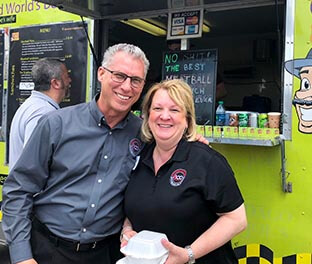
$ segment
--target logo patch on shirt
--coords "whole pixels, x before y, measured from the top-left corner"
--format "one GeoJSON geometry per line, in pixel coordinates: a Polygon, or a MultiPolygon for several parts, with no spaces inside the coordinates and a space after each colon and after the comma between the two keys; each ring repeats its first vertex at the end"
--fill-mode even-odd
{"type": "Polygon", "coordinates": [[[170,179],[170,184],[175,187],[180,186],[184,180],[187,174],[186,170],[182,169],[178,169],[176,170],[171,174],[170,179]]]}
{"type": "Polygon", "coordinates": [[[139,154],[142,149],[143,144],[142,143],[139,139],[135,138],[134,138],[130,141],[129,146],[129,150],[132,156],[135,157],[139,154]]]}

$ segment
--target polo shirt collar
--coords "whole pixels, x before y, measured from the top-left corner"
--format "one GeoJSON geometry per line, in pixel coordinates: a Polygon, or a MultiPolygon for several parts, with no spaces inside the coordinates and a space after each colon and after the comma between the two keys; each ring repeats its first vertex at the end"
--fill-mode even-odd
{"type": "MultiPolygon", "coordinates": [[[[97,105],[97,100],[99,99],[100,93],[98,93],[93,99],[90,103],[90,110],[91,114],[95,120],[98,126],[106,125],[108,126],[106,122],[105,117],[99,109],[97,105]]],[[[129,112],[124,119],[115,126],[114,129],[121,129],[125,128],[132,116],[130,112],[129,112]]]]}
{"type": "Polygon", "coordinates": [[[182,138],[178,144],[178,145],[171,159],[171,160],[180,162],[183,161],[187,160],[189,156],[190,146],[191,145],[187,143],[189,142],[184,138],[182,138]]]}
{"type": "MultiPolygon", "coordinates": [[[[172,157],[168,160],[166,164],[168,164],[172,162],[181,162],[187,160],[189,156],[190,146],[187,141],[186,139],[182,138],[179,142],[175,151],[172,157]]],[[[142,161],[146,164],[151,167],[153,167],[153,151],[156,145],[155,141],[150,144],[146,145],[147,149],[146,150],[145,155],[142,161]]]]}

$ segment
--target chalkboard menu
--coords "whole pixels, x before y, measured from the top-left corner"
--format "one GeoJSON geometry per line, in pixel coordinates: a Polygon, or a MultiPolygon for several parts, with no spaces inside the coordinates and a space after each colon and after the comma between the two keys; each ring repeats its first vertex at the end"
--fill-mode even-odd
{"type": "Polygon", "coordinates": [[[41,58],[46,57],[51,57],[63,59],[69,71],[69,74],[72,80],[68,94],[61,104],[61,107],[68,106],[86,101],[87,59],[88,44],[84,29],[85,25],[80,22],[51,24],[10,29],[9,79],[8,86],[7,133],[7,149],[8,151],[9,135],[11,122],[16,111],[21,104],[29,97],[34,86],[31,75],[31,70],[34,63],[41,58]]]}
{"type": "Polygon", "coordinates": [[[191,87],[193,92],[196,116],[196,123],[201,124],[212,125],[214,122],[214,112],[216,81],[217,57],[217,49],[210,49],[208,50],[173,51],[163,53],[162,74],[162,80],[173,79],[182,79],[188,83],[191,87]]]}

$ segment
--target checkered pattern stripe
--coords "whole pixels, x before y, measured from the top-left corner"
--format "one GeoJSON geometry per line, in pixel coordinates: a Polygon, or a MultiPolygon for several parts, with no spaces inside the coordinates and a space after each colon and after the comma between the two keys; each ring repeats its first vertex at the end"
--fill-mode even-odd
{"type": "Polygon", "coordinates": [[[296,254],[288,256],[283,257],[275,258],[274,257],[273,251],[269,248],[263,245],[259,244],[250,244],[241,246],[234,249],[236,255],[239,261],[239,264],[312,264],[312,253],[306,253],[296,254]]]}

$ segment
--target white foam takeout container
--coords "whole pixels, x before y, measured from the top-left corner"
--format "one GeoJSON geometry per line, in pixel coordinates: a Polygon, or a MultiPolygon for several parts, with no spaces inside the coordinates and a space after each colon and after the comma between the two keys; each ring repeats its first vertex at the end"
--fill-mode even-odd
{"type": "Polygon", "coordinates": [[[167,258],[167,254],[166,254],[162,256],[163,257],[152,259],[148,259],[138,258],[130,257],[128,256],[121,259],[116,262],[116,264],[164,264],[167,258]]]}
{"type": "Polygon", "coordinates": [[[127,245],[121,248],[120,251],[127,256],[119,261],[123,260],[124,261],[117,264],[160,264],[164,263],[168,255],[168,249],[164,248],[161,242],[161,239],[167,239],[166,234],[145,230],[143,230],[135,235],[128,241],[127,245]]]}

